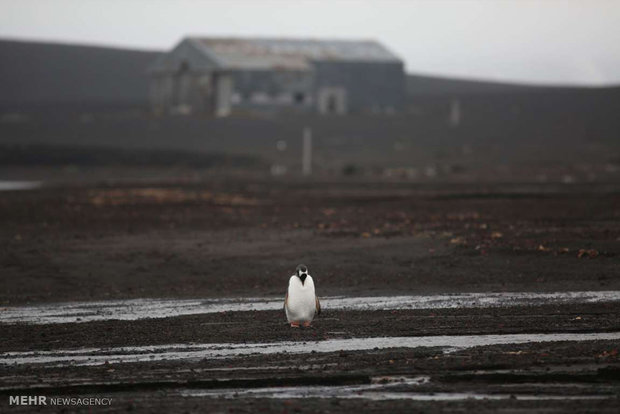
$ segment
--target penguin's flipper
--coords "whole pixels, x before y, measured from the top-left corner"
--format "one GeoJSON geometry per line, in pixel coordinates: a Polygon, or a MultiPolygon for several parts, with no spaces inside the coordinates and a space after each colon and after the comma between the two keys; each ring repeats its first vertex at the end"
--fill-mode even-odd
{"type": "Polygon", "coordinates": [[[285,297],[284,306],[283,304],[283,308],[285,311],[288,303],[288,292],[287,292],[285,297]]]}
{"type": "Polygon", "coordinates": [[[315,304],[317,315],[320,315],[321,311],[321,310],[320,302],[317,296],[315,299],[315,304]]]}

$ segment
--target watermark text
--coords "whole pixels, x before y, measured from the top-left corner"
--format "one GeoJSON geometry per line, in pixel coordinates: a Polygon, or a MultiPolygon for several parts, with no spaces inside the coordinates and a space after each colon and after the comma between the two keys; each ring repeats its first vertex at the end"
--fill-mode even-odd
{"type": "Polygon", "coordinates": [[[112,398],[108,397],[52,397],[37,395],[20,395],[16,396],[9,396],[9,405],[24,406],[109,406],[112,402],[112,398]]]}

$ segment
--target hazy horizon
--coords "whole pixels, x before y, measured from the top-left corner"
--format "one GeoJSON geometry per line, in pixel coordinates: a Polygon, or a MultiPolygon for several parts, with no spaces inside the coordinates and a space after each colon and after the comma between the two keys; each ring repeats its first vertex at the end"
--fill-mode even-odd
{"type": "Polygon", "coordinates": [[[407,72],[422,75],[516,83],[596,86],[620,84],[620,31],[616,28],[620,17],[620,2],[594,1],[586,4],[572,1],[487,1],[483,0],[459,1],[397,1],[374,2],[368,0],[330,1],[301,1],[293,3],[277,0],[257,1],[183,0],[174,2],[137,0],[108,2],[97,0],[59,0],[52,2],[29,0],[14,2],[0,0],[0,38],[7,40],[37,41],[160,51],[168,50],[182,38],[189,35],[334,38],[351,39],[364,38],[378,40],[404,60],[407,72]]]}

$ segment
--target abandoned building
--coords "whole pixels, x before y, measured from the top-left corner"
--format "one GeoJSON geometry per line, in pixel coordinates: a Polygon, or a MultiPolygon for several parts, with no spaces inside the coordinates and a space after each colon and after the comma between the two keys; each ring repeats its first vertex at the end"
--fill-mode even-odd
{"type": "Polygon", "coordinates": [[[339,114],[365,112],[388,113],[399,111],[403,105],[405,91],[403,62],[379,43],[372,41],[316,40],[247,38],[207,38],[187,37],[169,52],[162,55],[149,69],[151,102],[154,111],[161,113],[206,113],[224,117],[234,111],[249,111],[253,110],[315,112],[323,114],[339,114]]]}

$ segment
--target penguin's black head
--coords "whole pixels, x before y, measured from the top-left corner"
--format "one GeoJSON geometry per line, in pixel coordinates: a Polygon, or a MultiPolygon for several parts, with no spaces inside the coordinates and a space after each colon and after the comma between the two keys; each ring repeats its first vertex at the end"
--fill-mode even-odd
{"type": "Polygon", "coordinates": [[[303,285],[307,276],[308,276],[308,270],[306,266],[302,264],[301,264],[297,266],[296,270],[296,274],[300,279],[303,285]]]}

